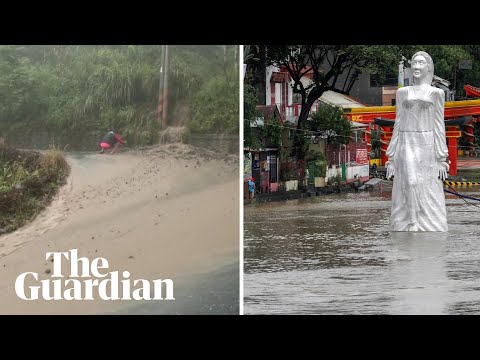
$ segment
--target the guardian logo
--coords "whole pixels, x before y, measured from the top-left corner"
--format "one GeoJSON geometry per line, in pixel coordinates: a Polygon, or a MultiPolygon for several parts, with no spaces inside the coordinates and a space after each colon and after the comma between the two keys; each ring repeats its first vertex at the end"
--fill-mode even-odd
{"type": "Polygon", "coordinates": [[[95,300],[97,296],[103,300],[175,300],[173,290],[173,281],[169,279],[148,281],[144,279],[129,280],[130,273],[123,270],[121,280],[118,271],[107,272],[101,271],[109,268],[108,261],[104,258],[96,258],[91,261],[84,257],[78,258],[77,248],[67,252],[46,252],[46,260],[53,256],[53,272],[50,279],[38,281],[38,273],[32,272],[26,272],[19,275],[15,282],[15,290],[18,297],[24,300],[95,300]],[[62,272],[62,256],[70,263],[70,273],[66,277],[62,272]]]}

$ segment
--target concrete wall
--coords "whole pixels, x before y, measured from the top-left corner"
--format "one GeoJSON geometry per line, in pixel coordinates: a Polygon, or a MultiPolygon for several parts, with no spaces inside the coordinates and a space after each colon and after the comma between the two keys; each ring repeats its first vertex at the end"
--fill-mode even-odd
{"type": "Polygon", "coordinates": [[[338,167],[334,165],[333,166],[327,169],[327,171],[325,181],[328,182],[330,178],[337,176],[335,175],[339,175],[341,178],[342,172],[342,171],[341,167],[338,167]]]}
{"type": "MultiPolygon", "coordinates": [[[[347,166],[346,171],[346,183],[349,183],[355,180],[355,174],[363,182],[368,181],[369,177],[369,165],[360,165],[358,166],[347,166]]],[[[338,174],[341,178],[342,174],[342,168],[335,165],[327,169],[327,175],[325,179],[326,183],[330,179],[338,174]]]]}
{"type": "Polygon", "coordinates": [[[356,153],[357,149],[363,149],[361,150],[367,149],[366,143],[362,142],[354,143],[350,142],[346,148],[346,154],[345,149],[343,145],[335,145],[331,144],[327,146],[326,154],[327,162],[330,166],[334,164],[338,166],[339,165],[345,163],[350,163],[356,161],[356,153]]]}
{"type": "Polygon", "coordinates": [[[356,174],[358,179],[359,177],[361,181],[367,181],[369,178],[369,165],[360,165],[358,166],[347,166],[346,171],[346,181],[347,183],[351,182],[355,180],[355,176],[356,174]]]}
{"type": "MultiPolygon", "coordinates": [[[[382,87],[370,87],[370,74],[366,73],[362,73],[354,84],[349,94],[352,97],[358,100],[368,106],[382,106],[382,87]]],[[[335,88],[342,89],[347,78],[347,74],[346,73],[339,75],[335,88]]]]}

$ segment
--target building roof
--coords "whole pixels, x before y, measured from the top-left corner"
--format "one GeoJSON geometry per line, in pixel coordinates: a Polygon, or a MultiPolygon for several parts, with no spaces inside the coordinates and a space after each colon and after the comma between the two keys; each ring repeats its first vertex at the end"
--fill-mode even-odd
{"type": "Polygon", "coordinates": [[[432,86],[442,85],[444,88],[449,89],[450,85],[450,83],[449,81],[439,77],[435,75],[434,74],[432,81],[432,86]]]}
{"type": "Polygon", "coordinates": [[[350,122],[352,127],[355,128],[366,128],[370,126],[370,124],[361,123],[359,122],[354,122],[352,121],[350,122]]]}
{"type": "Polygon", "coordinates": [[[270,80],[271,82],[280,83],[288,82],[289,80],[289,74],[286,72],[273,72],[270,80]]]}
{"type": "Polygon", "coordinates": [[[257,105],[256,108],[259,112],[260,110],[261,116],[265,119],[276,118],[280,120],[283,124],[284,120],[283,116],[278,109],[277,105],[257,105]]]}
{"type": "Polygon", "coordinates": [[[357,108],[366,107],[365,105],[349,96],[329,90],[325,91],[319,99],[319,101],[345,109],[357,108]]]}

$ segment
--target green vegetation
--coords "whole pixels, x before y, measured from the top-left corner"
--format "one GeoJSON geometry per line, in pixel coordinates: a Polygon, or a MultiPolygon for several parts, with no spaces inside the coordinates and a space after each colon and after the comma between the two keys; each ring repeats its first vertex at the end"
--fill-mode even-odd
{"type": "Polygon", "coordinates": [[[310,125],[310,129],[325,137],[328,144],[332,143],[337,144],[349,144],[352,134],[352,127],[349,120],[344,115],[342,108],[326,104],[322,104],[315,113],[312,114],[312,121],[310,125]]]}
{"type": "MultiPolygon", "coordinates": [[[[61,145],[72,144],[73,139],[89,136],[94,133],[101,135],[109,128],[113,128],[124,136],[130,145],[144,145],[157,143],[159,135],[159,121],[157,113],[162,46],[72,46],[52,45],[20,46],[0,46],[0,133],[9,138],[17,136],[28,136],[39,131],[45,131],[64,140],[61,145]]],[[[207,45],[203,46],[169,45],[167,126],[185,126],[195,132],[238,133],[239,97],[238,46],[207,45]]]]}
{"type": "Polygon", "coordinates": [[[245,61],[252,69],[256,69],[256,75],[249,78],[248,83],[254,86],[264,87],[265,67],[269,65],[274,65],[286,69],[293,83],[292,89],[294,94],[300,97],[301,111],[298,118],[297,127],[298,131],[295,136],[295,156],[299,159],[303,159],[309,147],[305,145],[307,138],[303,135],[308,121],[310,110],[316,99],[320,98],[325,91],[331,90],[348,95],[362,72],[369,72],[380,84],[388,78],[398,78],[398,66],[403,55],[408,61],[416,51],[421,50],[427,51],[432,57],[435,65],[435,75],[450,81],[451,85],[456,91],[457,99],[464,97],[463,87],[466,83],[480,88],[480,46],[476,45],[249,45],[245,53],[245,61]],[[308,84],[301,81],[305,75],[313,80],[308,84]]]}
{"type": "Polygon", "coordinates": [[[327,90],[333,90],[341,93],[348,94],[359,75],[363,71],[369,71],[376,74],[384,75],[386,69],[398,63],[397,59],[400,52],[399,46],[361,45],[259,45],[253,47],[252,51],[256,52],[252,56],[256,55],[260,56],[263,50],[266,54],[265,65],[272,65],[285,68],[293,82],[292,90],[294,94],[300,95],[301,110],[297,122],[298,131],[295,135],[294,143],[297,160],[304,159],[308,149],[306,145],[307,138],[303,136],[310,110],[315,101],[327,90]],[[307,75],[313,80],[308,84],[302,83],[302,78],[307,75]],[[342,85],[340,80],[342,74],[347,77],[342,85]]]}
{"type": "Polygon", "coordinates": [[[244,81],[244,100],[243,104],[244,110],[244,119],[243,123],[244,131],[244,142],[243,146],[258,149],[262,147],[263,139],[260,138],[261,135],[250,126],[251,122],[261,115],[259,111],[256,109],[256,105],[259,104],[259,93],[257,89],[248,83],[249,82],[244,81]]]}
{"type": "Polygon", "coordinates": [[[284,127],[280,120],[273,118],[263,119],[264,122],[263,126],[255,127],[251,128],[251,123],[256,120],[257,117],[262,117],[262,115],[256,108],[257,103],[258,105],[259,91],[245,80],[244,85],[244,100],[243,104],[244,108],[244,147],[248,147],[256,149],[260,149],[266,147],[280,148],[282,145],[282,134],[284,127]]]}
{"type": "Polygon", "coordinates": [[[284,182],[287,181],[294,180],[298,180],[297,169],[297,164],[294,158],[281,157],[280,172],[280,180],[284,182]]]}
{"type": "Polygon", "coordinates": [[[328,183],[333,186],[338,186],[340,183],[342,178],[340,174],[336,174],[328,179],[328,183]]]}
{"type": "Polygon", "coordinates": [[[32,219],[49,203],[60,186],[64,184],[70,170],[69,166],[60,150],[55,147],[51,147],[44,153],[19,151],[8,146],[4,140],[0,138],[0,234],[13,231],[32,219]]]}

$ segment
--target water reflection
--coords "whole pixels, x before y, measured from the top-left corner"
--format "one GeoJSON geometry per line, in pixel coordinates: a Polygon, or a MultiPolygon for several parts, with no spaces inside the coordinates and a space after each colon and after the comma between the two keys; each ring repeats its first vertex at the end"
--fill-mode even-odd
{"type": "MultiPolygon", "coordinates": [[[[388,190],[381,192],[351,193],[282,202],[257,204],[245,207],[244,226],[244,313],[304,314],[479,314],[480,310],[480,237],[478,231],[480,209],[454,197],[447,196],[447,217],[449,225],[449,233],[391,233],[389,227],[390,199],[388,190]]],[[[480,188],[461,189],[472,196],[480,197],[480,188]]]]}
{"type": "Polygon", "coordinates": [[[447,244],[448,234],[444,233],[406,232],[392,232],[391,236],[393,251],[398,252],[398,261],[392,266],[388,267],[388,274],[393,284],[391,314],[441,314],[445,313],[448,301],[450,285],[447,276],[446,266],[447,244]]]}

